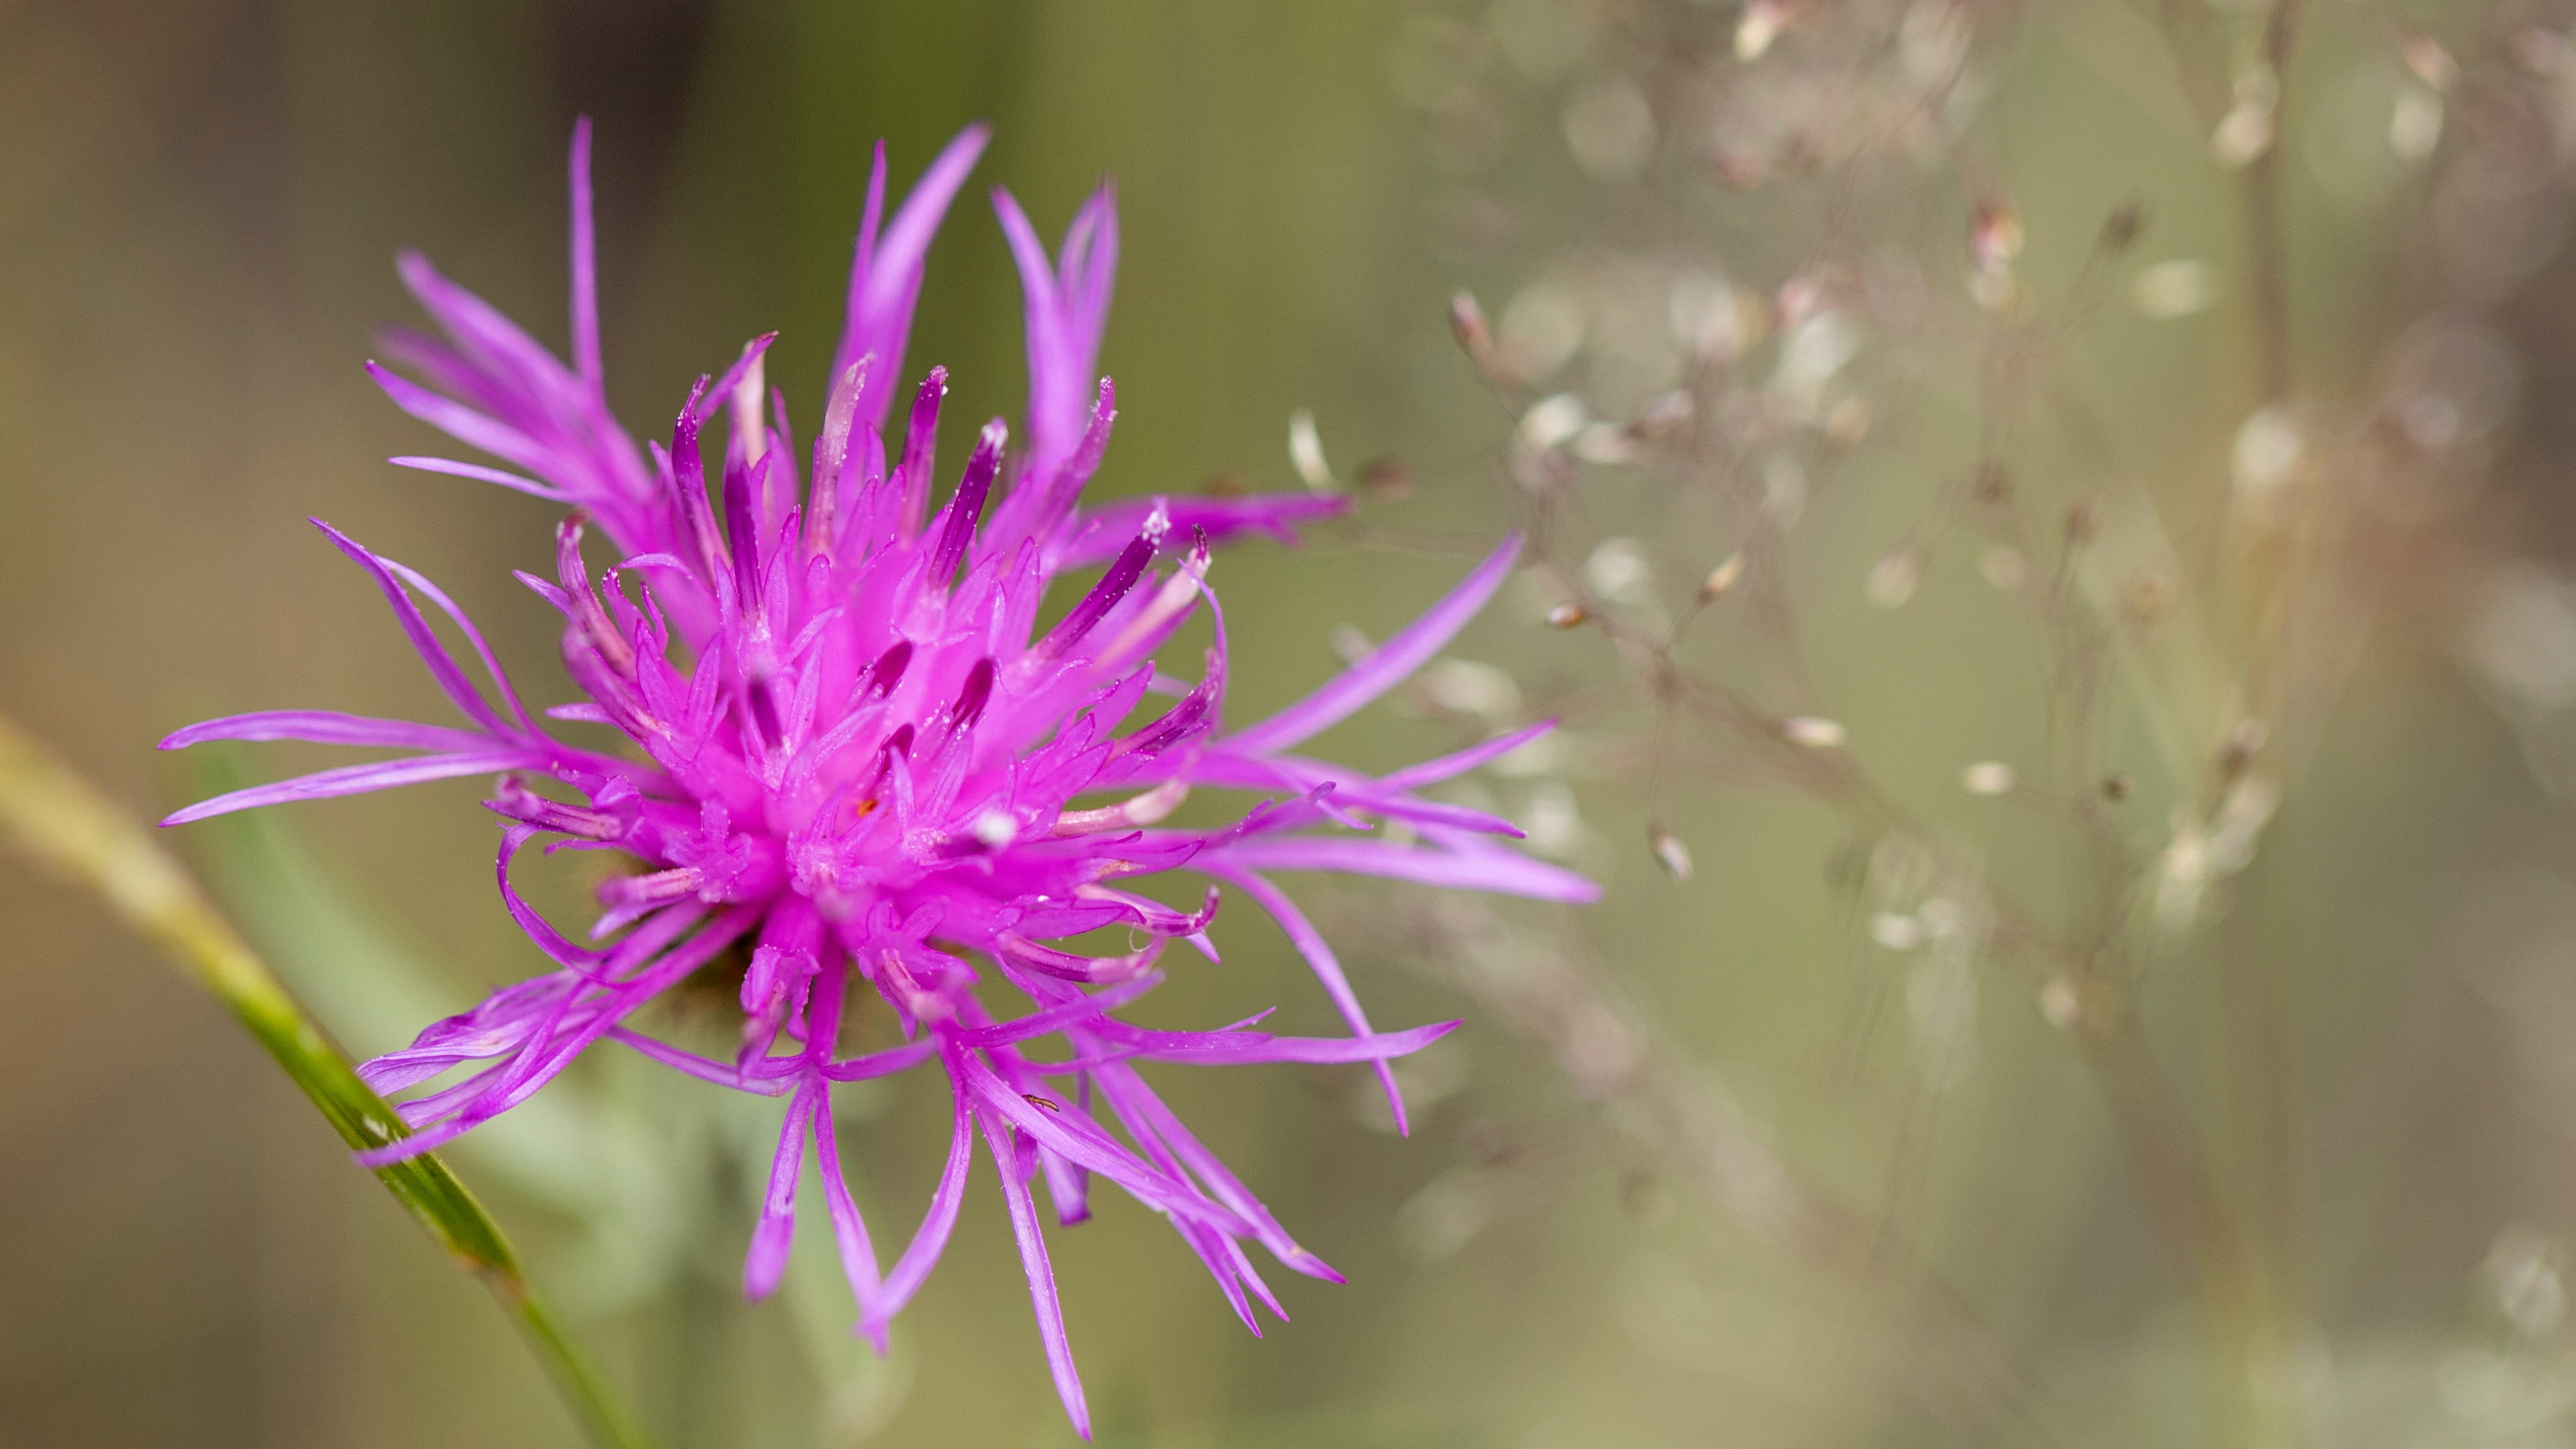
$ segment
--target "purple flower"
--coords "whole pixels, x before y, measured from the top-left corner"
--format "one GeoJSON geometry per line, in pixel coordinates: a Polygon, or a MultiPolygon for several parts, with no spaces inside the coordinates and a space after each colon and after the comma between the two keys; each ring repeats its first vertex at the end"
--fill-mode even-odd
{"type": "Polygon", "coordinates": [[[166,823],[449,776],[496,775],[501,900],[557,969],[507,987],[362,1069],[416,1130],[370,1165],[430,1150],[528,1098],[595,1041],[614,1040],[712,1084],[787,1099],[784,1124],[744,1280],[755,1298],[781,1279],[809,1129],[861,1332],[877,1344],[945,1246],[979,1130],[999,1170],[1054,1379],[1077,1429],[1088,1424],[1029,1184],[1042,1175],[1059,1224],[1080,1222],[1095,1173],[1166,1215],[1256,1334],[1251,1298],[1280,1311],[1244,1244],[1303,1274],[1334,1278],[1155,1096],[1138,1063],[1370,1062],[1404,1121],[1389,1064],[1457,1024],[1374,1031],[1328,944],[1269,878],[1274,871],[1335,870],[1559,900],[1590,899],[1590,883],[1499,846],[1506,822],[1418,794],[1537,735],[1544,724],[1377,779],[1290,751],[1403,680],[1455,634],[1504,581],[1518,546],[1509,539],[1422,618],[1291,708],[1240,730],[1222,725],[1227,639],[1208,577],[1210,541],[1250,529],[1281,536],[1340,505],[1331,497],[1154,498],[1082,508],[1114,420],[1111,383],[1092,379],[1118,247],[1109,191],[1080,208],[1054,261],[1007,193],[993,198],[1025,288],[1030,385],[1023,447],[989,422],[942,507],[930,509],[942,369],[914,389],[896,447],[885,439],[926,247],[987,138],[979,126],[952,141],[889,220],[880,146],[856,248],[845,329],[804,481],[782,397],[763,383],[764,336],[686,400],[667,447],[637,445],[607,411],[601,384],[585,123],[573,145],[573,363],[569,366],[413,254],[400,269],[446,337],[400,336],[392,354],[426,382],[370,368],[403,409],[520,471],[419,457],[396,463],[493,481],[565,505],[555,579],[520,578],[564,616],[563,660],[587,700],[542,713],[623,736],[610,750],[564,743],[524,706],[471,622],[428,579],[316,522],[373,580],[464,725],[438,726],[306,710],[241,715],[185,728],[164,742],[297,739],[413,752],[224,795],[177,812],[166,823]],[[1173,939],[1212,957],[1219,882],[1234,887],[1283,926],[1354,1033],[1329,1040],[1271,1036],[1247,1021],[1205,1032],[1145,1030],[1112,1014],[1153,988],[1173,939]],[[842,1178],[829,1089],[931,1061],[947,1074],[954,1105],[951,1153],[922,1227],[886,1272],[842,1178]],[[627,1025],[639,1008],[740,945],[742,1036],[731,1062],[688,1052],[627,1025]],[[580,944],[538,915],[512,887],[513,857],[541,835],[556,849],[614,849],[636,864],[599,887],[600,915],[580,944]],[[1181,830],[1159,824],[1197,786],[1268,794],[1224,828],[1181,830]],[[1216,634],[1195,682],[1159,671],[1154,653],[1204,604],[1216,634]],[[853,1057],[840,1050],[850,1014],[890,1011],[906,1044],[853,1057]],[[1184,870],[1210,882],[1195,910],[1135,894],[1137,879],[1184,870]],[[1034,626],[1056,576],[1101,563],[1107,569],[1050,628],[1034,626]],[[489,694],[432,631],[422,600],[452,620],[490,678],[489,694]],[[1134,950],[1090,957],[1056,944],[1104,927],[1126,927],[1134,950]],[[987,970],[1027,1008],[998,1018],[974,990],[987,970]],[[701,433],[731,413],[712,499],[701,433]],[[594,578],[582,544],[594,526],[621,560],[594,578]]]}

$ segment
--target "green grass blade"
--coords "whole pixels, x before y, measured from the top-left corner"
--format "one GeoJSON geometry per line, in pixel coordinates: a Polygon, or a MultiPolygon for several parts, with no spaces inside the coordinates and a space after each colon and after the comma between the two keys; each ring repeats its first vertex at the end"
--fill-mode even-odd
{"type": "MultiPolygon", "coordinates": [[[[122,920],[159,946],[174,964],[231,1010],[351,1148],[366,1150],[397,1140],[408,1132],[390,1106],[369,1088],[149,830],[118,810],[42,746],[0,717],[0,831],[37,863],[97,892],[122,920]]],[[[464,1185],[435,1154],[424,1155],[375,1171],[392,1195],[451,1257],[481,1278],[511,1316],[593,1441],[604,1449],[643,1449],[651,1443],[529,1286],[504,1233],[464,1185]]]]}

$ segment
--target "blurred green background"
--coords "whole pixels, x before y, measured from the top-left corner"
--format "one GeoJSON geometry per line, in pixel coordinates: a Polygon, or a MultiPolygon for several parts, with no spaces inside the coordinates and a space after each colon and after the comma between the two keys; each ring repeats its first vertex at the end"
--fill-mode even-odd
{"type": "MultiPolygon", "coordinates": [[[[1514,420],[1457,352],[1443,313],[1461,283],[1500,303],[1579,241],[1681,250],[1571,168],[1550,101],[1473,143],[1509,160],[1462,168],[1436,92],[1458,35],[1545,7],[1288,3],[145,3],[0,2],[0,706],[149,817],[212,786],[150,745],[189,720],[285,705],[407,717],[436,707],[370,587],[300,521],[316,514],[445,584],[536,696],[555,697],[549,616],[507,574],[551,561],[544,505],[379,462],[430,444],[359,372],[377,327],[415,320],[389,261],[409,245],[551,341],[564,333],[562,150],[576,113],[597,120],[609,393],[640,436],[752,334],[782,328],[769,374],[812,421],[873,140],[887,138],[899,187],[965,122],[996,123],[979,183],[1009,185],[1050,237],[1103,172],[1117,178],[1125,247],[1105,358],[1121,408],[1103,493],[1299,486],[1281,444],[1290,410],[1311,407],[1336,467],[1398,456],[1414,484],[1298,552],[1257,544],[1222,558],[1239,719],[1295,697],[1334,668],[1333,632],[1397,628],[1529,507],[1494,464],[1514,420]]],[[[1865,841],[1719,751],[1645,769],[1651,725],[1598,637],[1541,630],[1544,591],[1511,590],[1458,646],[1575,727],[1558,764],[1493,789],[1611,892],[1597,911],[1447,919],[1402,891],[1292,881],[1337,933],[1381,1023],[1466,1016],[1466,1029],[1415,1064],[1416,1132],[1399,1142],[1354,1073],[1281,1068],[1166,1078],[1177,1107],[1349,1285],[1286,1284],[1291,1323],[1254,1343],[1161,1222],[1123,1198],[1052,1245],[1104,1445],[1204,1446],[2205,1443],[2198,1326],[2091,1081],[2018,977],[1937,999],[1871,941],[1871,910],[1833,884],[1865,841]],[[1782,1163],[1864,1226],[1856,1258],[1699,1200],[1689,1184],[1716,1161],[1782,1163]],[[1673,1134],[1583,1074],[1587,991],[1719,1128],[1673,1134]],[[1493,946],[1485,988],[1410,967],[1421,922],[1493,946]],[[1922,1392],[1922,1363],[2004,1352],[2005,1403],[1922,1392]],[[1974,1344],[1880,1292],[1918,1263],[1947,1282],[1974,1344]],[[1668,880],[1645,846],[1650,819],[1688,840],[1695,874],[1668,880]]],[[[2559,263],[2520,273],[2528,419],[2479,502],[2356,556],[2394,607],[2301,747],[2296,791],[2230,900],[2230,943],[2157,963],[2150,1025],[2290,1286],[2297,1381],[2319,1444],[2576,1443],[2576,1355],[2558,1277],[2576,1214],[2576,829],[2544,790],[2569,700],[2501,720],[2456,656],[2484,559],[2518,551],[2565,607],[2566,471],[2542,385],[2567,373],[2570,282],[2559,263]],[[2252,1009],[2286,1022],[2248,1080],[2230,1020],[2252,1009]],[[2262,992],[2228,974],[2248,951],[2268,963],[2262,992]]],[[[0,1445],[565,1445],[576,1431],[487,1299],[404,1222],[235,1026],[72,892],[4,869],[0,898],[0,1445]]],[[[771,1118],[616,1060],[598,1063],[451,1155],[529,1252],[533,1272],[672,1446],[1065,1443],[1000,1204],[979,1176],[951,1249],[881,1365],[851,1345],[826,1245],[808,1239],[782,1299],[746,1308],[735,1287],[771,1118]]],[[[2010,888],[2071,893],[2051,826],[1957,788],[1967,761],[2045,754],[2038,653],[1954,548],[1900,614],[1869,608],[1863,581],[1974,464],[1979,402],[1933,336],[1878,373],[1881,427],[1819,490],[1792,560],[1819,691],[1890,790],[2010,888]]],[[[181,841],[293,986],[355,1054],[380,1052],[538,960],[491,900],[491,826],[465,782],[288,809],[181,841]]],[[[1970,203],[2002,177],[2030,220],[2029,275],[2070,286],[2103,211],[2138,196],[2156,209],[2153,257],[2234,255],[2198,133],[2162,125],[2160,71],[2108,102],[2134,36],[2094,0],[2034,18],[1996,61],[1982,160],[1867,223],[1957,272],[1970,203]]],[[[2099,404],[2193,566],[2214,558],[2246,363],[2230,302],[2170,326],[2116,314],[2046,362],[2099,404]]],[[[2309,385],[2363,392],[2407,236],[2403,187],[2350,195],[2291,187],[2309,385]]],[[[950,422],[1016,409],[1023,374],[1017,282],[974,186],[934,251],[911,359],[957,377],[950,422]]],[[[882,1245],[916,1223],[946,1142],[945,1097],[928,1081],[847,1097],[845,1147],[882,1245]]],[[[1675,606],[1724,552],[1707,521],[1613,478],[1560,522],[1573,559],[1625,537],[1675,606]]],[[[1284,942],[1240,915],[1217,967],[1171,990],[1171,1020],[1214,1020],[1275,1003],[1299,1030],[1331,1021],[1284,942]]],[[[2121,820],[2150,857],[2190,792],[2116,689],[2109,763],[2139,776],[2121,820]]],[[[1457,739],[1436,697],[1341,726],[1328,754],[1382,769],[1457,739]]],[[[1766,289],[1810,233],[1749,206],[1702,219],[1766,289]]],[[[2321,40],[2320,95],[2381,37],[2376,11],[2321,40]]],[[[2094,465],[2080,446],[2029,464],[2043,492],[2094,465]]],[[[273,778],[309,758],[280,747],[217,765],[273,778]]]]}

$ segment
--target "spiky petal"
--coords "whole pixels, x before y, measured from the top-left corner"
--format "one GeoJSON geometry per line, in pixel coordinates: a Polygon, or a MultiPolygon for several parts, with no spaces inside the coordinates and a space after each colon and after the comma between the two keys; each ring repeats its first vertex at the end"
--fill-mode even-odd
{"type": "Polygon", "coordinates": [[[1032,1187],[1042,1180],[1060,1225],[1087,1217],[1089,1182],[1101,1178],[1166,1215],[1249,1326],[1254,1301],[1278,1309],[1244,1249],[1256,1243],[1293,1272],[1333,1278],[1153,1094],[1138,1063],[1369,1062],[1404,1120],[1387,1062],[1431,1043],[1456,1023],[1379,1033],[1330,947],[1268,876],[1327,869],[1563,900],[1588,899],[1590,884],[1494,843],[1510,826],[1417,792],[1534,735],[1536,729],[1379,779],[1289,751],[1384,693],[1443,647],[1502,583],[1517,553],[1509,539],[1417,623],[1280,715],[1234,731],[1222,724],[1228,645],[1221,615],[1199,678],[1155,706],[1159,650],[1205,604],[1210,541],[1250,529],[1280,536],[1341,505],[1332,498],[1138,499],[1084,511],[1079,498],[1110,443],[1115,390],[1093,374],[1116,258],[1116,218],[1107,187],[1083,206],[1055,259],[1008,195],[995,199],[1025,287],[1031,378],[1022,452],[1000,418],[986,425],[943,506],[929,508],[944,372],[917,389],[894,457],[884,439],[928,242],[986,141],[980,126],[954,140],[888,222],[879,148],[809,480],[799,480],[784,400],[764,382],[765,336],[689,394],[663,444],[641,449],[605,409],[584,123],[573,145],[574,361],[570,366],[414,255],[401,269],[446,340],[403,337],[390,350],[422,379],[372,369],[399,406],[518,471],[436,459],[397,460],[566,503],[554,578],[521,577],[562,616],[564,665],[586,700],[548,713],[622,734],[618,753],[567,746],[533,720],[468,619],[425,578],[322,526],[373,579],[462,724],[435,726],[303,710],[245,715],[188,727],[165,741],[298,739],[411,752],[208,800],[169,820],[465,774],[501,775],[488,806],[505,824],[496,870],[504,906],[554,964],[365,1066],[415,1132],[363,1159],[386,1163],[435,1147],[526,1099],[596,1041],[616,1041],[700,1080],[784,1100],[783,1128],[744,1276],[753,1297],[781,1281],[810,1140],[864,1335],[877,1344],[947,1243],[978,1137],[1000,1173],[1049,1364],[1076,1427],[1088,1424],[1032,1187]],[[1183,870],[1233,887],[1283,926],[1355,1034],[1335,1039],[1136,1029],[1112,1014],[1153,988],[1173,939],[1210,953],[1218,893],[1185,910],[1134,892],[1139,880],[1183,870]],[[950,1159],[918,1233],[886,1272],[841,1172],[829,1103],[833,1085],[933,1063],[948,1077],[954,1111],[950,1159]],[[739,1046],[729,1061],[697,1054],[631,1024],[646,1005],[733,946],[747,949],[739,1046]],[[624,853],[633,867],[603,883],[585,946],[528,906],[510,879],[517,852],[538,838],[624,853]],[[1228,825],[1187,831],[1158,824],[1194,788],[1269,792],[1228,825]],[[901,1026],[906,1045],[850,1054],[843,1025],[872,998],[901,1026]],[[1094,562],[1109,566],[1047,631],[1035,625],[1059,576],[1094,562]],[[1121,924],[1142,947],[1094,958],[1054,943],[1121,924]],[[431,629],[422,598],[462,628],[489,693],[431,629]],[[990,973],[1027,1005],[996,1020],[973,989],[990,973]],[[1351,834],[1380,818],[1410,826],[1406,844],[1351,834]],[[732,421],[714,478],[701,439],[723,417],[732,421]],[[584,543],[603,532],[619,560],[594,574],[584,543]]]}

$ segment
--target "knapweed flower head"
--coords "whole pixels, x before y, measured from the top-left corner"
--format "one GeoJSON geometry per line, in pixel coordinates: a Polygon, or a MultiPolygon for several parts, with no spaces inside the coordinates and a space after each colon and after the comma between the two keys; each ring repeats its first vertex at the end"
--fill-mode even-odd
{"type": "Polygon", "coordinates": [[[1223,723],[1228,641],[1208,580],[1211,543],[1251,529],[1282,536],[1340,503],[1318,495],[1080,502],[1111,437],[1113,388],[1093,374],[1118,248],[1109,190],[1083,205],[1053,259],[1007,193],[994,198],[1024,289],[1030,384],[1022,443],[998,419],[984,426],[945,501],[931,506],[944,371],[932,368],[887,434],[927,245],[986,140],[978,127],[952,141],[889,219],[880,146],[857,242],[846,323],[810,452],[796,446],[783,397],[764,384],[765,336],[689,394],[664,444],[639,447],[604,406],[584,127],[573,145],[573,360],[569,366],[414,255],[401,272],[446,338],[398,337],[393,355],[418,378],[372,369],[397,405],[516,470],[420,457],[396,462],[499,483],[571,507],[557,531],[557,576],[521,578],[563,616],[562,660],[584,700],[531,714],[463,612],[423,576],[319,524],[372,579],[464,725],[431,725],[304,710],[235,716],[183,729],[165,742],[296,739],[412,752],[226,795],[177,812],[169,822],[453,776],[493,775],[501,901],[555,969],[505,988],[362,1069],[414,1131],[362,1160],[380,1164],[432,1149],[528,1098],[595,1042],[614,1041],[714,1085],[785,1099],[784,1123],[744,1279],[754,1297],[780,1282],[809,1137],[862,1333],[878,1345],[948,1240],[979,1134],[998,1169],[1054,1378],[1076,1427],[1088,1427],[1031,1185],[1041,1178],[1059,1224],[1080,1222],[1096,1175],[1165,1215],[1256,1333],[1252,1299],[1279,1311],[1245,1244],[1304,1274],[1334,1277],[1165,1106],[1140,1063],[1371,1062],[1403,1121],[1388,1064],[1455,1025],[1376,1032],[1326,941],[1271,880],[1273,872],[1337,871],[1556,899],[1588,899],[1590,884],[1506,848],[1507,823],[1420,794],[1535,736],[1527,729],[1376,779],[1292,751],[1392,687],[1441,648],[1506,578],[1517,548],[1507,540],[1430,612],[1286,711],[1240,729],[1223,723]],[[1145,1030],[1114,1014],[1157,985],[1172,941],[1211,957],[1222,884],[1273,916],[1309,964],[1353,1035],[1301,1040],[1251,1029],[1145,1030]],[[950,1156],[919,1231],[885,1270],[842,1173],[830,1102],[834,1086],[935,1063],[954,1100],[950,1156]],[[640,1008],[742,949],[740,1048],[728,1062],[683,1049],[633,1026],[640,1008]],[[538,839],[625,856],[582,943],[547,921],[512,885],[513,858],[538,839]],[[1263,795],[1219,829],[1174,829],[1160,823],[1197,787],[1263,795]],[[1156,653],[1203,607],[1215,636],[1192,679],[1159,668],[1156,653]],[[845,1055],[854,1015],[881,1009],[899,1023],[902,1045],[845,1055]],[[1058,577],[1106,565],[1057,619],[1037,624],[1058,577]],[[1138,881],[1179,872],[1206,883],[1177,907],[1137,892],[1138,881]],[[489,678],[488,693],[435,631],[424,601],[457,629],[489,678]],[[1068,940],[1121,926],[1129,950],[1083,955],[1068,940]],[[566,742],[547,720],[616,736],[607,749],[566,742]],[[584,545],[595,531],[618,559],[595,575],[584,545]]]}

